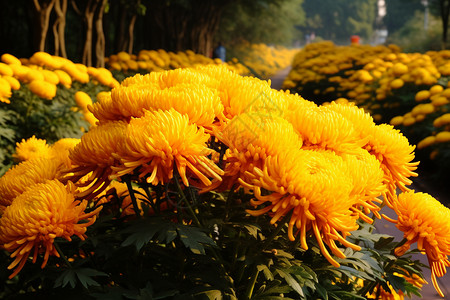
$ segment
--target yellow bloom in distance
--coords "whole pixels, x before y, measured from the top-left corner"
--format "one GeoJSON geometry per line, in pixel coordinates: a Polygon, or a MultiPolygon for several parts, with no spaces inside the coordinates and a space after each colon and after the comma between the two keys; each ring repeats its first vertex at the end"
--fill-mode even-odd
{"type": "Polygon", "coordinates": [[[17,161],[23,161],[39,157],[49,157],[50,153],[50,147],[45,140],[36,138],[34,135],[32,137],[26,140],[24,138],[20,143],[16,143],[16,152],[11,156],[17,161]]]}

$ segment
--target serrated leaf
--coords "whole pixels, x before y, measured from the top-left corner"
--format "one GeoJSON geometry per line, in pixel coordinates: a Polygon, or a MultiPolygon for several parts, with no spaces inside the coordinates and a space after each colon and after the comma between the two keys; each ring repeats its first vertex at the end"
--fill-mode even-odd
{"type": "Polygon", "coordinates": [[[65,287],[68,283],[73,288],[76,286],[77,278],[73,269],[69,269],[65,271],[55,280],[54,288],[59,287],[65,287]]]}
{"type": "Polygon", "coordinates": [[[286,282],[289,286],[301,296],[304,297],[304,293],[301,286],[300,286],[299,282],[298,282],[287,272],[281,269],[276,269],[276,271],[286,282]]]}
{"type": "Polygon", "coordinates": [[[97,276],[108,276],[107,274],[94,269],[88,268],[80,268],[78,269],[74,269],[75,273],[82,285],[86,288],[90,286],[99,286],[99,283],[95,281],[92,277],[97,276]]]}
{"type": "Polygon", "coordinates": [[[258,226],[254,225],[250,225],[246,224],[248,225],[244,225],[244,227],[247,231],[252,237],[257,238],[258,231],[260,231],[260,228],[258,226]]]}
{"type": "Polygon", "coordinates": [[[179,237],[183,244],[188,248],[195,254],[206,254],[204,249],[203,244],[211,245],[212,246],[216,246],[215,242],[204,232],[198,228],[187,226],[181,225],[176,228],[179,237]]]}
{"type": "Polygon", "coordinates": [[[257,268],[260,273],[262,271],[266,279],[273,281],[274,277],[272,273],[269,269],[265,264],[259,264],[261,265],[257,265],[257,268]]]}
{"type": "Polygon", "coordinates": [[[176,236],[176,231],[174,223],[165,222],[160,220],[146,220],[144,221],[136,222],[133,226],[129,227],[124,233],[131,233],[131,235],[127,237],[121,246],[124,247],[131,245],[135,245],[136,249],[140,251],[142,247],[155,237],[156,234],[158,234],[158,240],[166,242],[171,242],[176,236]]]}

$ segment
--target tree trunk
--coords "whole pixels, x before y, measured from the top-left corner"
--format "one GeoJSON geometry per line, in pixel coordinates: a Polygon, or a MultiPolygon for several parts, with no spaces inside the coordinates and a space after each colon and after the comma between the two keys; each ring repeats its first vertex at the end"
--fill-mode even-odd
{"type": "Polygon", "coordinates": [[[442,42],[442,49],[446,49],[447,40],[448,26],[450,10],[450,1],[448,0],[440,0],[440,9],[443,29],[442,42]]]}
{"type": "Polygon", "coordinates": [[[39,4],[39,0],[33,0],[34,7],[38,17],[39,27],[39,41],[37,47],[39,52],[40,51],[45,51],[45,48],[47,33],[49,25],[50,14],[54,5],[56,1],[57,0],[46,0],[39,4]]]}
{"type": "Polygon", "coordinates": [[[119,21],[116,25],[117,26],[116,31],[115,37],[116,41],[115,44],[116,52],[126,51],[127,45],[125,36],[125,32],[127,12],[125,8],[121,6],[119,21]]]}
{"type": "Polygon", "coordinates": [[[137,16],[138,15],[134,14],[133,15],[131,18],[128,28],[128,53],[131,54],[132,54],[133,49],[134,37],[134,27],[136,22],[137,16]]]}
{"type": "Polygon", "coordinates": [[[57,16],[56,20],[53,25],[53,29],[55,48],[55,55],[59,55],[65,58],[67,58],[65,43],[65,28],[66,20],[67,4],[67,0],[57,0],[54,7],[57,16]]]}
{"type": "Polygon", "coordinates": [[[100,0],[101,2],[97,9],[97,16],[95,22],[96,31],[97,35],[96,46],[95,53],[96,51],[96,66],[99,67],[104,67],[105,65],[105,38],[103,28],[103,18],[105,6],[107,2],[107,0],[100,0]]]}
{"type": "Polygon", "coordinates": [[[96,3],[92,3],[97,0],[89,0],[87,4],[84,12],[84,16],[86,27],[86,33],[85,40],[82,57],[82,63],[87,66],[92,66],[92,45],[93,25],[94,11],[96,3]]]}

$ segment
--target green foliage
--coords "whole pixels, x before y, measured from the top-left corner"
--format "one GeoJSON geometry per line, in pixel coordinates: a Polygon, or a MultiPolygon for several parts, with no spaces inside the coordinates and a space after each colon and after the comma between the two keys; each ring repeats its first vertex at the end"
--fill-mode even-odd
{"type": "Polygon", "coordinates": [[[371,37],[375,23],[376,11],[376,0],[365,1],[351,0],[338,0],[340,1],[328,0],[324,1],[304,0],[303,8],[307,17],[305,30],[310,31],[314,31],[316,36],[320,37],[327,40],[332,40],[337,43],[350,44],[350,35],[360,35],[363,39],[368,41],[371,37]]]}
{"type": "MultiPolygon", "coordinates": [[[[288,215],[275,227],[270,224],[270,216],[251,217],[244,211],[251,207],[249,201],[253,197],[242,190],[231,192],[198,194],[196,188],[182,188],[173,181],[164,186],[139,185],[146,191],[145,195],[134,191],[144,203],[141,216],[125,215],[120,207],[123,200],[110,193],[98,220],[88,228],[86,241],[75,239],[71,242],[56,239],[57,248],[63,258],[51,257],[47,267],[42,270],[29,262],[14,280],[3,281],[1,289],[3,297],[16,297],[17,290],[31,298],[48,291],[56,298],[70,295],[85,299],[252,299],[264,300],[285,299],[365,299],[365,295],[380,285],[389,291],[388,282],[392,289],[404,291],[408,295],[419,294],[419,290],[398,275],[421,277],[421,263],[412,260],[409,254],[398,258],[391,252],[398,244],[389,235],[374,233],[374,226],[361,222],[359,230],[354,231],[349,241],[362,246],[360,251],[341,248],[347,258],[336,258],[341,267],[334,267],[324,258],[313,236],[308,236],[309,250],[299,248],[299,241],[290,241],[287,236],[288,215]]],[[[7,268],[1,268],[0,276],[6,277],[7,268]]]]}
{"type": "Polygon", "coordinates": [[[422,11],[416,11],[413,17],[400,28],[388,36],[387,43],[394,43],[402,48],[403,52],[421,52],[423,53],[429,50],[441,50],[441,38],[442,34],[441,21],[436,17],[429,15],[427,31],[424,27],[424,15],[422,11]]]}
{"type": "Polygon", "coordinates": [[[273,4],[268,1],[261,1],[254,3],[248,3],[248,1],[238,2],[234,5],[231,5],[224,11],[217,35],[216,40],[231,46],[242,41],[247,41],[251,43],[258,43],[275,44],[291,46],[294,40],[298,39],[300,33],[295,27],[303,24],[305,17],[304,13],[301,7],[303,0],[283,0],[281,1],[273,1],[273,4]]]}
{"type": "Polygon", "coordinates": [[[91,82],[87,84],[82,84],[75,81],[70,89],[59,84],[56,95],[52,100],[42,99],[31,92],[26,84],[23,84],[19,90],[13,92],[10,104],[0,103],[0,124],[2,127],[0,131],[0,174],[3,174],[13,163],[11,156],[15,150],[16,143],[20,142],[33,136],[33,134],[36,138],[45,139],[49,145],[62,138],[80,138],[84,130],[89,128],[89,124],[83,119],[82,114],[75,109],[77,106],[73,95],[78,91],[83,91],[89,94],[94,102],[98,92],[110,89],[104,86],[98,85],[91,82]]]}

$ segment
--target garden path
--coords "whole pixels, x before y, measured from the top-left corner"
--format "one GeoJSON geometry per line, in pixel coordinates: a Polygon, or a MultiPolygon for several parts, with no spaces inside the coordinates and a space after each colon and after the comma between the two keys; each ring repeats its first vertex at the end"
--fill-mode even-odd
{"type": "MultiPolygon", "coordinates": [[[[424,276],[428,283],[421,288],[422,299],[414,295],[411,299],[415,300],[420,299],[427,300],[450,299],[450,269],[444,277],[438,278],[438,283],[442,291],[445,294],[445,298],[441,298],[435,290],[431,281],[431,272],[429,268],[423,270],[424,276]]],[[[414,183],[411,188],[417,191],[429,193],[431,195],[442,202],[448,205],[450,204],[450,196],[440,190],[434,189],[424,181],[419,178],[415,178],[414,183]]],[[[394,236],[396,240],[401,241],[403,233],[394,227],[395,225],[383,219],[375,221],[375,227],[378,232],[394,236]]],[[[287,76],[291,68],[289,67],[282,70],[271,78],[271,87],[274,89],[281,89],[284,78],[287,76]]],[[[385,207],[380,211],[393,219],[397,218],[392,209],[385,207]]],[[[418,254],[413,258],[420,260],[423,264],[429,265],[425,255],[418,254]]]]}

